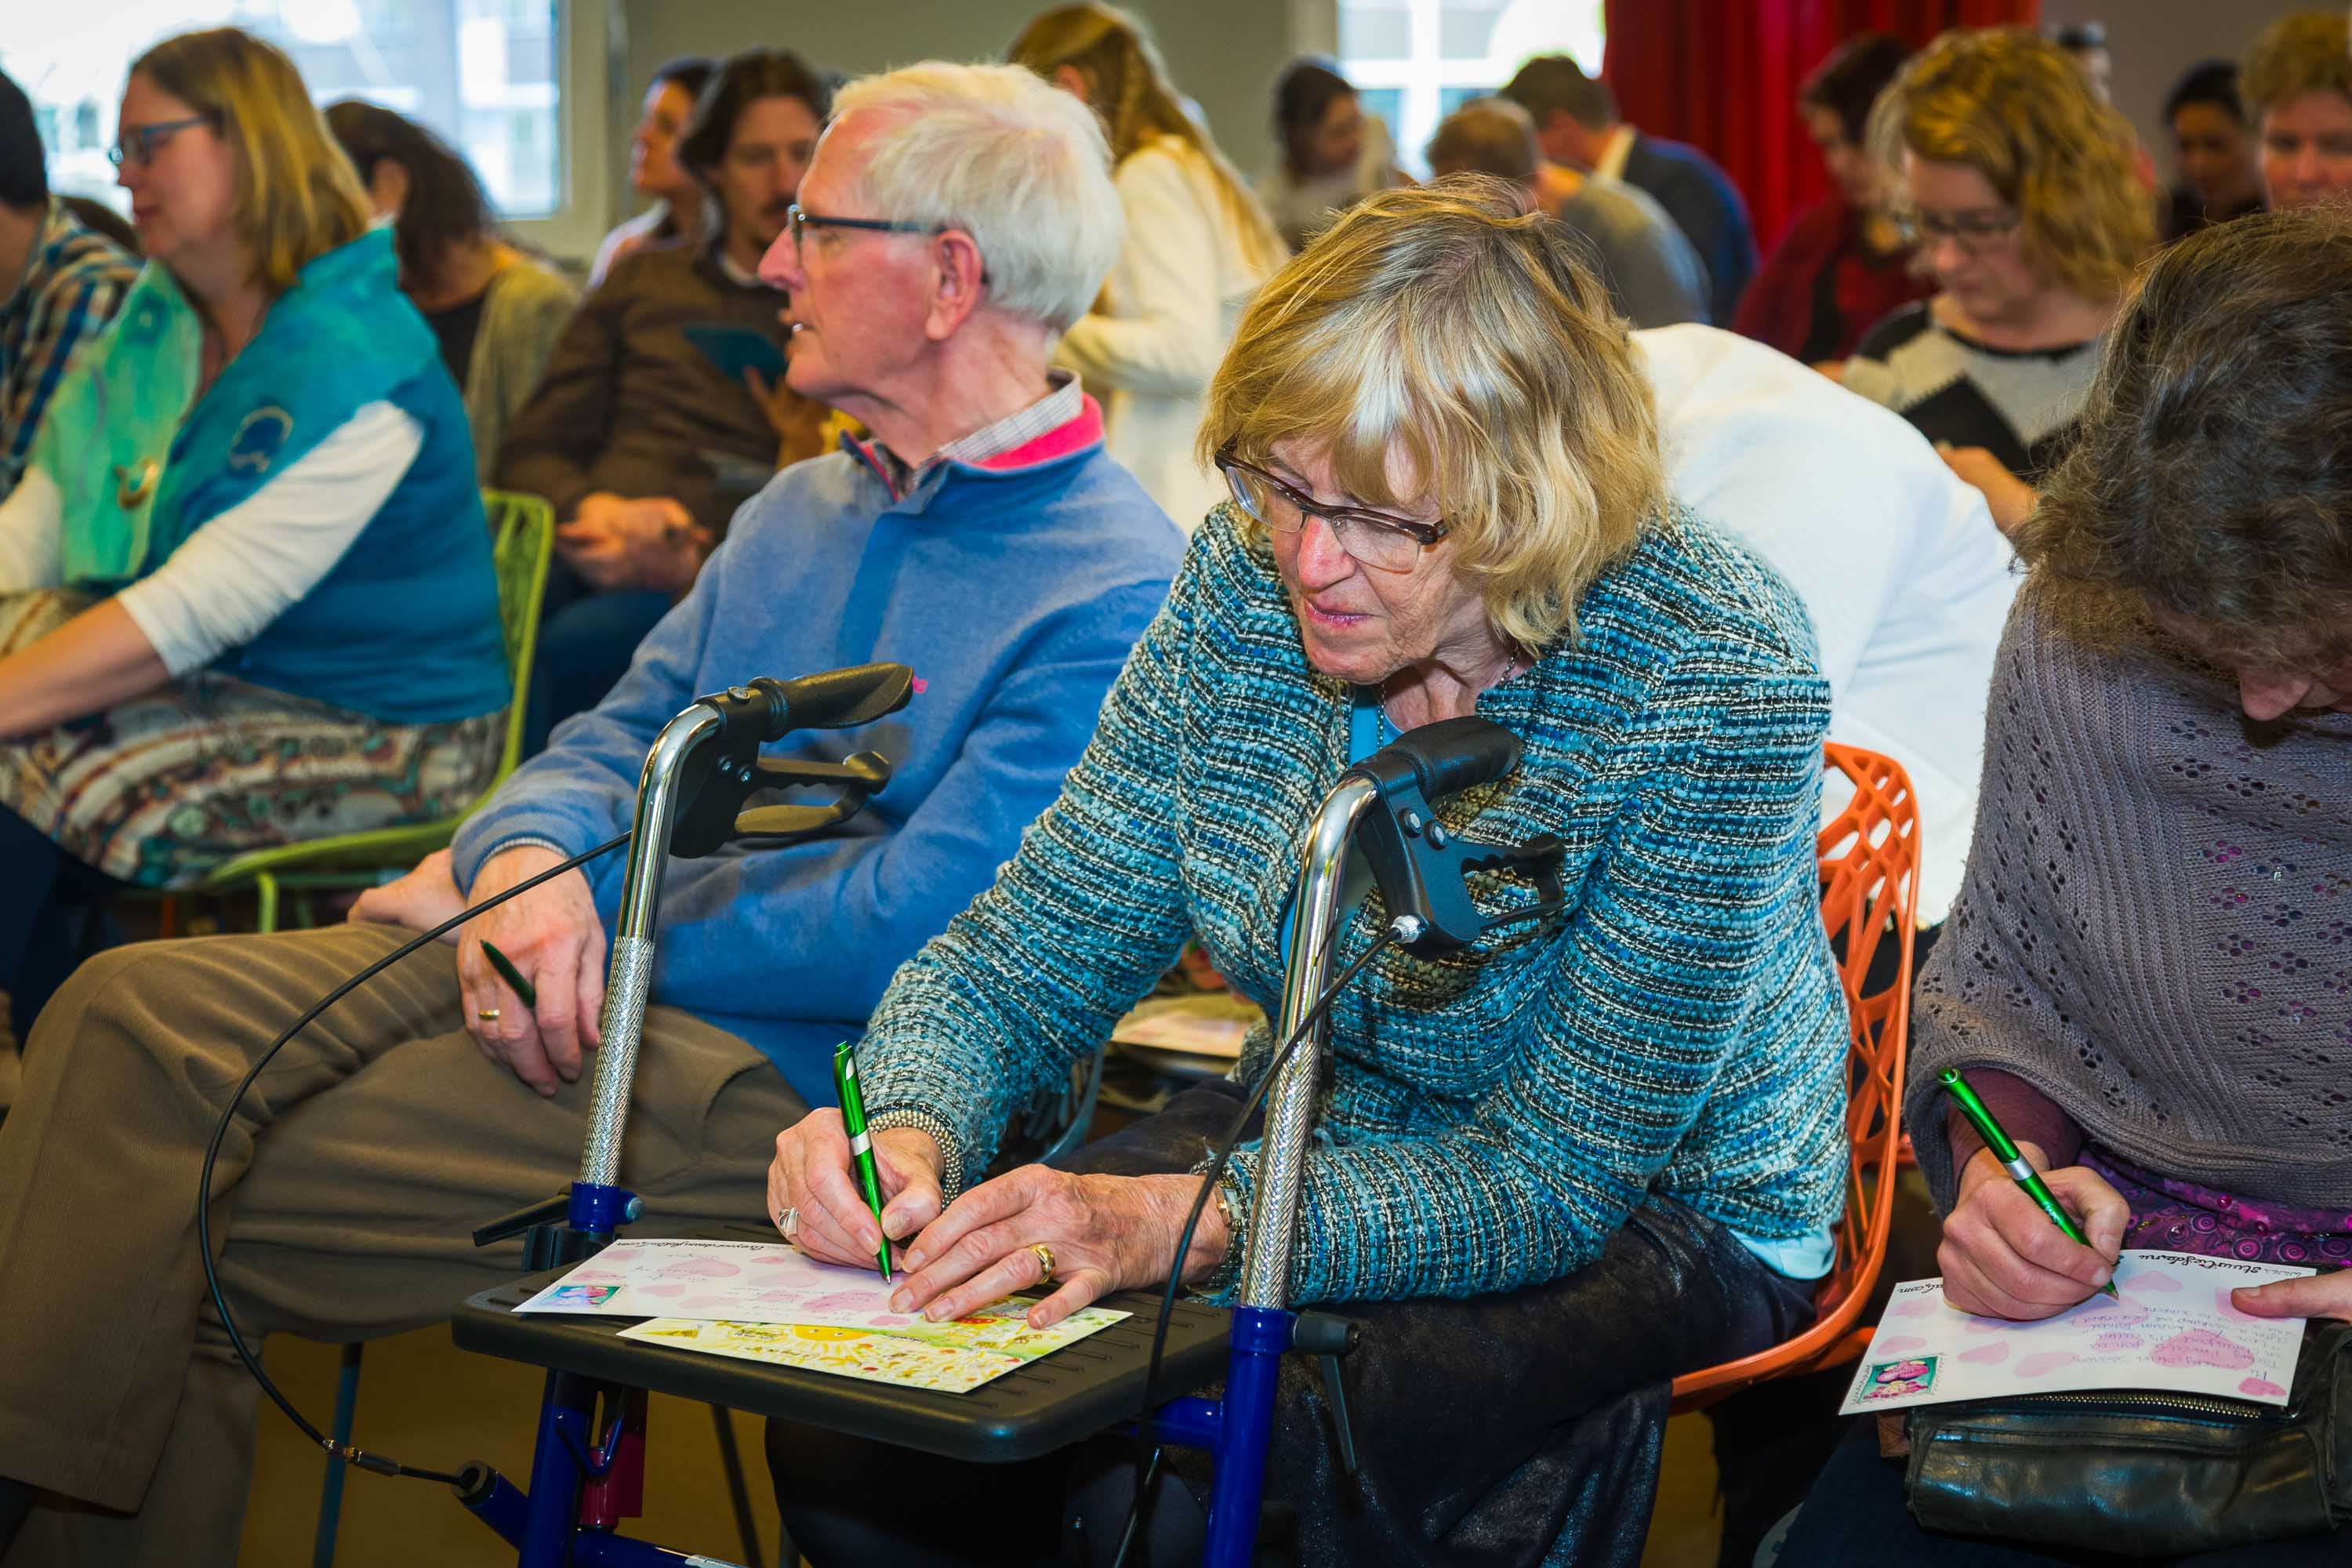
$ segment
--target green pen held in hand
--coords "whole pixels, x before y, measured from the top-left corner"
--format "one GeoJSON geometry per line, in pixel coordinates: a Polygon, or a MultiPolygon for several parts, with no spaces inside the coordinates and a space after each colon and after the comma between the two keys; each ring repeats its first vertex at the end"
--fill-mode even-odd
{"type": "MultiPolygon", "coordinates": [[[[834,1074],[844,1123],[852,1152],[855,1171],[880,1229],[884,1205],[879,1191],[877,1172],[866,1121],[852,1043],[845,1042],[838,1047],[834,1059],[834,1074]]],[[[884,1234],[877,1258],[881,1277],[886,1284],[891,1280],[888,1237],[884,1234]]]]}
{"type": "MultiPolygon", "coordinates": [[[[1956,1068],[1941,1072],[1938,1081],[1958,1106],[2012,1180],[2070,1239],[2086,1247],[2092,1245],[2073,1216],[2055,1198],[2037,1171],[2023,1158],[2017,1146],[1956,1068]]],[[[2099,1289],[2107,1295],[2120,1300],[2112,1279],[2099,1289]]]]}
{"type": "Polygon", "coordinates": [[[479,944],[486,958],[494,969],[528,1008],[535,1010],[537,1004],[535,987],[519,970],[508,957],[485,939],[479,944]]]}

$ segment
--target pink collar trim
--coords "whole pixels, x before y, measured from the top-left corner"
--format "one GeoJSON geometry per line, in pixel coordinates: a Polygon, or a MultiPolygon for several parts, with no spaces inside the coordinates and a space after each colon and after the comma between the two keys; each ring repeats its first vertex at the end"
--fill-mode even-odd
{"type": "Polygon", "coordinates": [[[1047,463],[1103,442],[1105,422],[1098,404],[1090,394],[1083,394],[1080,412],[1063,425],[1010,450],[982,461],[977,466],[987,470],[1003,470],[1047,463]]]}

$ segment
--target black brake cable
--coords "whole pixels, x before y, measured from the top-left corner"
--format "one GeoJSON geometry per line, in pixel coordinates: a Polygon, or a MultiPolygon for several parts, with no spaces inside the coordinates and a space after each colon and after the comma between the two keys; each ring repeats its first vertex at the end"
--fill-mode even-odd
{"type": "Polygon", "coordinates": [[[247,1072],[228,1100],[206,1147],[201,1171],[196,1215],[196,1228],[206,1286],[215,1311],[240,1361],[261,1389],[312,1444],[331,1458],[377,1474],[412,1477],[454,1486],[464,1484],[458,1476],[412,1466],[336,1441],[303,1416],[270,1377],[236,1324],[221,1287],[209,1222],[213,1172],[241,1100],[279,1050],[337,1002],[386,969],[479,914],[629,842],[631,835],[625,832],[528,879],[418,935],[341,984],[305,1011],[273,1041],[247,1072]]]}

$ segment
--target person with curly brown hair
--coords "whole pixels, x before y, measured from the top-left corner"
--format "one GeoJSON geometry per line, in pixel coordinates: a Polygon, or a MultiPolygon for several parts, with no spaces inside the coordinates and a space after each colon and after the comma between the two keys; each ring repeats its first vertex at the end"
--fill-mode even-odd
{"type": "Polygon", "coordinates": [[[1941,447],[1957,472],[1984,491],[1997,523],[2011,529],[2032,507],[2032,485],[2062,456],[2097,363],[2099,345],[2126,280],[2155,238],[2151,199],[2137,173],[2137,144],[2126,121],[2095,97],[2080,68],[2063,49],[2026,28],[1949,32],[1912,59],[1876,101],[1868,130],[1874,152],[1890,174],[1895,214],[1917,238],[1920,258],[1938,286],[1934,298],[1895,312],[1870,331],[1841,373],[1846,387],[1901,412],[1941,447]]]}
{"type": "MultiPolygon", "coordinates": [[[[2029,568],[1994,669],[1979,820],[1960,900],[1919,982],[1904,1116],[1943,1226],[1944,1298],[1964,1311],[2014,1320],[2043,1320],[2089,1298],[2127,1246],[2316,1267],[2314,1276],[2231,1292],[2231,1306],[2256,1317],[2352,1319],[2352,1107],[2345,1093],[2346,989],[2352,980],[2352,215],[2326,208],[2244,218],[2187,237],[2156,261],[2117,320],[2074,445],[2015,542],[2029,568]],[[2079,1246],[2053,1227],[1940,1098],[1937,1074],[1960,1068],[2091,1240],[2079,1246]]],[[[1790,1534],[1782,1561],[2011,1567],[2077,1559],[1920,1532],[1865,1421],[1825,1472],[1790,1534]]],[[[2259,1548],[2265,1568],[2347,1561],[2352,1527],[2259,1548]]]]}

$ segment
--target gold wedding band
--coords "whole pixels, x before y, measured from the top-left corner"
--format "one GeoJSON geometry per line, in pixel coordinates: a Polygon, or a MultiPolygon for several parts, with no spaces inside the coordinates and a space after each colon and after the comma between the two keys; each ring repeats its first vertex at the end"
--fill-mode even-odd
{"type": "Polygon", "coordinates": [[[1055,1258],[1049,1247],[1043,1243],[1030,1244],[1029,1249],[1037,1257],[1043,1269],[1035,1284],[1042,1285],[1048,1282],[1054,1278],[1055,1270],[1055,1258]]]}
{"type": "Polygon", "coordinates": [[[496,1022],[501,1017],[501,1010],[496,1007],[478,1009],[477,1018],[484,1022],[496,1022]]]}

